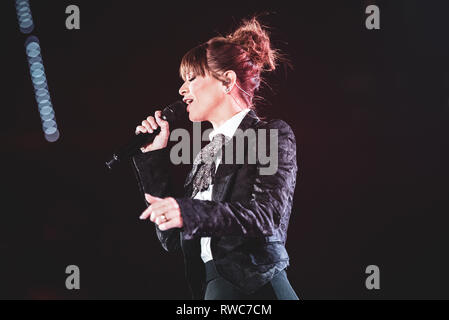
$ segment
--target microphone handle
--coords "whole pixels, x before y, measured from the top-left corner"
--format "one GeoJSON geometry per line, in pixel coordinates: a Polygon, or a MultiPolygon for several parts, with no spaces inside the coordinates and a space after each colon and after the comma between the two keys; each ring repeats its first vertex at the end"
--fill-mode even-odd
{"type": "Polygon", "coordinates": [[[123,159],[129,158],[138,152],[141,147],[150,143],[153,142],[156,137],[162,129],[158,126],[156,130],[153,130],[153,133],[142,133],[138,134],[130,139],[128,143],[123,147],[119,149],[115,152],[110,160],[106,162],[106,166],[111,169],[123,159]]]}

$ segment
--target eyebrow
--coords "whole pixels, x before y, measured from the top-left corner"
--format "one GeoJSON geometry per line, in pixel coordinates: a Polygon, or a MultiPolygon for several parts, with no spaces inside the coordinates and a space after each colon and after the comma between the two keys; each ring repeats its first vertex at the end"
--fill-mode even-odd
{"type": "Polygon", "coordinates": [[[191,71],[187,73],[186,72],[185,77],[186,79],[191,78],[195,76],[196,76],[194,72],[192,71],[191,71]]]}

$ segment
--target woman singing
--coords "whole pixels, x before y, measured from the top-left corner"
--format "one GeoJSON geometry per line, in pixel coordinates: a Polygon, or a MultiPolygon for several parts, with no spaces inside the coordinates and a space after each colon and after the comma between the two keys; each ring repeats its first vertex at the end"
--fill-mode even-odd
{"type": "Polygon", "coordinates": [[[139,217],[155,223],[157,235],[164,249],[168,251],[182,250],[185,266],[185,273],[193,299],[241,299],[298,300],[297,296],[288,280],[286,270],[289,265],[289,258],[285,246],[297,175],[296,144],[294,133],[286,122],[279,120],[263,121],[256,115],[253,99],[262,81],[262,74],[275,69],[279,56],[278,51],[272,49],[267,31],[262,27],[256,18],[244,21],[238,29],[225,37],[215,37],[187,52],[181,60],[180,74],[184,82],[179,91],[187,105],[189,119],[193,122],[209,121],[214,128],[209,135],[210,141],[195,158],[192,170],[186,180],[184,197],[173,197],[171,186],[170,153],[167,147],[170,131],[168,123],[161,119],[161,111],[157,111],[136,127],[136,133],[152,132],[160,125],[161,131],[152,143],[142,148],[140,153],[132,157],[139,185],[149,207],[139,217]],[[267,153],[276,151],[276,170],[267,173],[262,170],[267,167],[256,152],[256,161],[251,162],[249,153],[255,151],[246,142],[244,161],[229,163],[223,160],[229,145],[237,145],[242,133],[254,132],[257,148],[267,153]],[[270,132],[276,132],[276,144],[270,138],[270,132]]]}

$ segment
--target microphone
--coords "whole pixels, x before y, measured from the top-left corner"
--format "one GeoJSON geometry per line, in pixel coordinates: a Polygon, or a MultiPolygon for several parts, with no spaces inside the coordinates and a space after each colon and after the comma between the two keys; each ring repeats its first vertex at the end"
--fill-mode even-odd
{"type": "MultiPolygon", "coordinates": [[[[141,147],[152,142],[155,138],[161,131],[159,125],[156,130],[153,130],[153,133],[142,133],[138,134],[128,141],[128,143],[124,145],[115,151],[111,159],[105,163],[107,168],[111,170],[122,160],[131,157],[139,151],[141,147]]],[[[182,101],[179,100],[171,104],[164,108],[161,114],[161,119],[168,121],[171,128],[174,123],[178,120],[185,118],[187,114],[186,108],[186,104],[182,101]]]]}

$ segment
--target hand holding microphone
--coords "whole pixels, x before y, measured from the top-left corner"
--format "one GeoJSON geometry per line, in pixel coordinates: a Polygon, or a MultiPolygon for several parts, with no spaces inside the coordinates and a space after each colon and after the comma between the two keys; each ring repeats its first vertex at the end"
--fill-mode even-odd
{"type": "MultiPolygon", "coordinates": [[[[148,219],[158,225],[159,230],[164,231],[173,228],[183,228],[183,223],[180,208],[175,199],[171,197],[161,198],[145,193],[145,199],[150,204],[145,211],[141,214],[140,219],[143,220],[148,219]]],[[[144,120],[142,121],[141,125],[137,126],[135,131],[136,135],[145,134],[154,134],[156,135],[153,141],[142,146],[140,149],[143,153],[165,148],[167,146],[170,133],[169,126],[169,122],[161,118],[162,111],[157,110],[153,116],[149,116],[144,120]]]]}
{"type": "Polygon", "coordinates": [[[167,146],[168,141],[170,133],[169,129],[169,125],[168,121],[161,119],[161,111],[157,110],[154,117],[149,115],[145,120],[142,121],[141,125],[137,126],[135,132],[137,136],[137,134],[154,133],[160,126],[160,131],[154,139],[153,142],[146,144],[139,149],[144,153],[164,148],[167,146]]]}
{"type": "Polygon", "coordinates": [[[150,116],[142,122],[142,125],[137,126],[134,137],[128,141],[128,143],[120,148],[115,152],[110,160],[106,162],[107,169],[112,169],[117,164],[124,159],[131,157],[139,152],[139,148],[143,152],[148,152],[167,147],[169,135],[169,126],[173,127],[173,124],[178,120],[185,118],[187,114],[186,105],[183,101],[177,101],[164,108],[162,112],[159,110],[155,112],[155,117],[150,116]]]}

